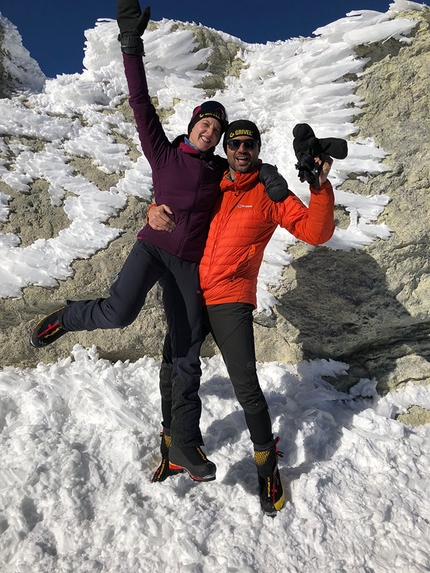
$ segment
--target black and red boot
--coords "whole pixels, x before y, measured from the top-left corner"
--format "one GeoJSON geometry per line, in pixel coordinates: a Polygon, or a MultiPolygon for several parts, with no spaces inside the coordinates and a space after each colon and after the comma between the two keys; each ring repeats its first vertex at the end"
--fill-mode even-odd
{"type": "Polygon", "coordinates": [[[152,483],[159,481],[159,482],[164,481],[167,477],[178,474],[178,473],[182,473],[183,469],[171,469],[169,466],[169,453],[171,446],[171,441],[170,430],[165,427],[161,433],[161,439],[160,450],[162,459],[160,464],[156,470],[151,480],[152,483]]]}
{"type": "Polygon", "coordinates": [[[65,306],[59,309],[41,319],[36,325],[30,336],[30,344],[36,348],[42,348],[56,341],[67,332],[61,324],[61,316],[65,306]]]}
{"type": "Polygon", "coordinates": [[[210,481],[216,479],[216,465],[208,459],[200,447],[201,446],[172,446],[169,452],[169,468],[172,470],[186,470],[193,481],[210,481]]]}

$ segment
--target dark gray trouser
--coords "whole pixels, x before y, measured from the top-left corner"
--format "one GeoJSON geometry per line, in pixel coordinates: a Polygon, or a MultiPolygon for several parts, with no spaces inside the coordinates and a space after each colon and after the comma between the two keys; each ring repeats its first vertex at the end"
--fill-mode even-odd
{"type": "MultiPolygon", "coordinates": [[[[203,308],[203,338],[211,332],[223,357],[238,400],[244,410],[247,425],[254,445],[266,445],[272,441],[273,437],[270,417],[266,400],[260,386],[256,370],[256,364],[252,314],[253,305],[244,303],[226,303],[228,304],[210,305],[203,308]]],[[[171,377],[172,371],[171,346],[169,334],[166,334],[163,350],[163,359],[160,372],[160,389],[162,400],[163,425],[168,428],[170,424],[171,417],[172,383],[171,377]]]]}
{"type": "Polygon", "coordinates": [[[200,360],[200,349],[202,341],[201,317],[202,303],[199,287],[198,264],[181,259],[139,239],[133,247],[117,279],[112,285],[109,298],[75,301],[67,306],[61,316],[62,326],[68,331],[122,328],[132,323],[137,317],[145,302],[147,294],[158,280],[162,285],[169,284],[168,292],[163,292],[163,301],[169,330],[172,334],[172,360],[173,364],[172,405],[172,443],[176,445],[203,445],[199,424],[201,412],[201,402],[198,394],[201,373],[200,360]]]}

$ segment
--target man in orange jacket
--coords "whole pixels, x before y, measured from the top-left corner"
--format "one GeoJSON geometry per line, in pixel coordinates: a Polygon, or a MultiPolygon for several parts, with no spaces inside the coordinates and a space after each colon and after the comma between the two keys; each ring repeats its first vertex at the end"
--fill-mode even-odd
{"type": "MultiPolygon", "coordinates": [[[[229,124],[223,142],[229,166],[221,182],[221,197],[213,213],[204,253],[200,263],[200,283],[205,306],[203,310],[204,335],[211,333],[222,354],[237,397],[243,409],[253,445],[259,485],[260,500],[263,511],[273,517],[284,505],[284,492],[278,468],[278,439],[274,439],[268,406],[257,377],[253,327],[253,311],[256,307],[257,279],[265,248],[278,224],[299,239],[313,245],[323,244],[330,239],[334,230],[334,199],[332,187],[327,178],[333,161],[327,156],[314,158],[320,166],[319,187],[310,184],[310,200],[308,208],[291,192],[283,202],[275,203],[267,195],[258,177],[259,154],[261,145],[260,133],[256,125],[248,120],[240,120],[229,124]]],[[[153,477],[153,481],[162,481],[168,476],[182,469],[168,462],[172,394],[170,341],[167,334],[163,352],[163,362],[160,374],[160,386],[162,401],[163,429],[161,446],[162,462],[153,477]]],[[[167,205],[160,205],[149,210],[148,222],[154,229],[168,231],[174,230],[173,213],[167,205]]],[[[177,287],[173,284],[163,284],[164,294],[177,287]]]]}

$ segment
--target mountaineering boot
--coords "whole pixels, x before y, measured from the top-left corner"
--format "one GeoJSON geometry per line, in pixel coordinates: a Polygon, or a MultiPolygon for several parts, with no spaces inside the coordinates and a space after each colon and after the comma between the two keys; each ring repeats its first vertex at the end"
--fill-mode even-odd
{"type": "Polygon", "coordinates": [[[41,319],[36,325],[30,336],[30,344],[36,348],[42,348],[56,341],[67,332],[61,325],[61,317],[64,306],[41,319]]]}
{"type": "Polygon", "coordinates": [[[160,435],[161,435],[161,439],[160,450],[162,458],[161,462],[154,474],[151,480],[152,483],[159,481],[164,481],[167,477],[178,474],[178,473],[182,473],[182,469],[178,470],[174,470],[169,468],[169,451],[171,447],[171,441],[170,430],[164,428],[160,435]]]}
{"type": "Polygon", "coordinates": [[[276,438],[271,445],[266,450],[254,450],[254,457],[257,468],[260,501],[263,512],[269,516],[274,517],[277,513],[283,507],[285,500],[283,487],[277,463],[278,456],[283,457],[282,453],[278,451],[277,446],[280,438],[276,438]]]}
{"type": "Polygon", "coordinates": [[[204,453],[199,446],[171,446],[169,453],[169,468],[172,470],[183,470],[187,471],[193,481],[210,481],[216,479],[216,467],[214,463],[207,459],[204,453]]]}

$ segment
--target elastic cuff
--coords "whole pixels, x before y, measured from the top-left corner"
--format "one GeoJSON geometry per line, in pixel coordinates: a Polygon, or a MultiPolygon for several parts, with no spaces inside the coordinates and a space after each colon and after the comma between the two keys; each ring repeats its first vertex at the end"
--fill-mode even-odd
{"type": "Polygon", "coordinates": [[[167,436],[171,436],[171,429],[165,426],[163,422],[162,426],[163,428],[163,434],[165,434],[167,436]]]}
{"type": "Polygon", "coordinates": [[[152,203],[152,204],[148,206],[146,214],[146,223],[149,223],[149,219],[148,214],[149,216],[149,211],[154,207],[158,205],[156,203],[152,203]]]}
{"type": "Polygon", "coordinates": [[[254,451],[263,451],[270,450],[276,443],[276,439],[272,438],[273,439],[264,444],[253,444],[254,448],[254,451]]]}

